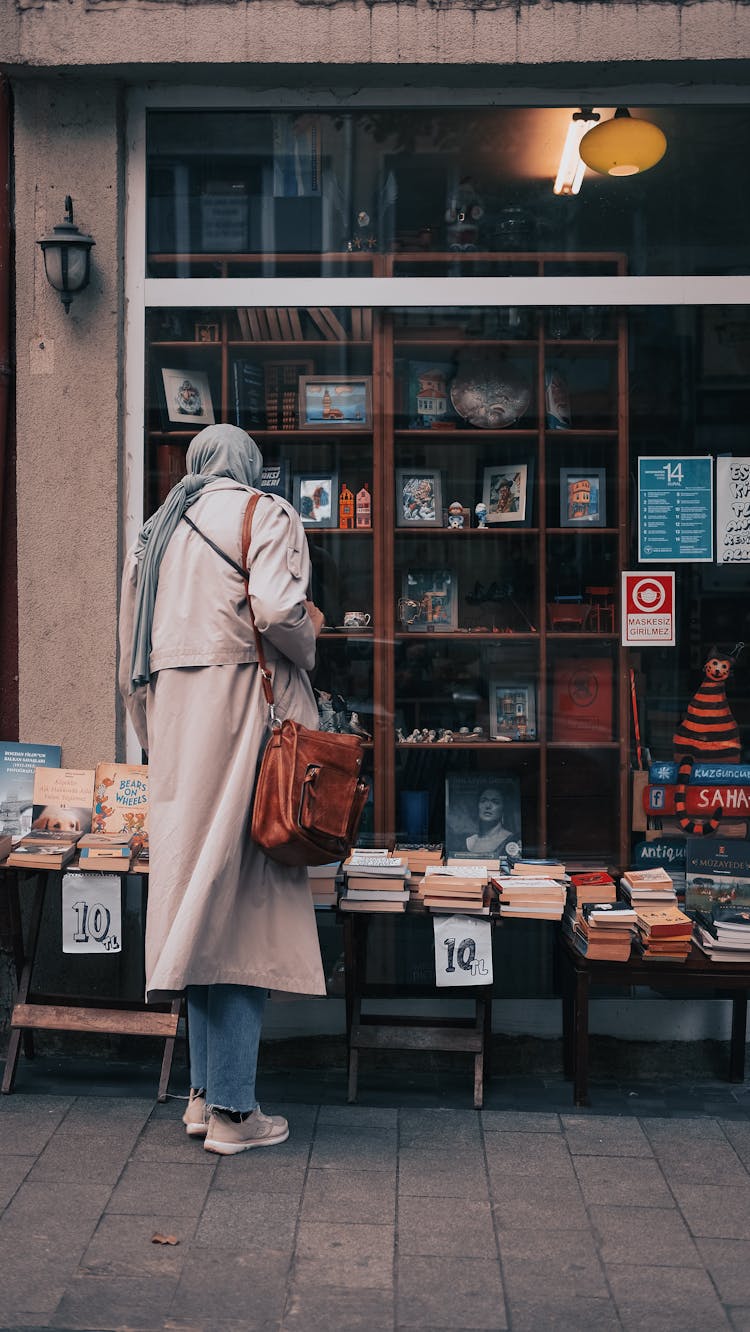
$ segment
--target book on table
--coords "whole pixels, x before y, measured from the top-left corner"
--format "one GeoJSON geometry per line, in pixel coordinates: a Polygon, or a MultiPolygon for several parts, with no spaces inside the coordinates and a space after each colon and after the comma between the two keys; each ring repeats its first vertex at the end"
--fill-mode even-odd
{"type": "Polygon", "coordinates": [[[556,879],[567,879],[567,874],[565,865],[557,859],[547,858],[523,858],[513,862],[511,866],[511,875],[519,876],[542,877],[556,879]]]}
{"type": "Polygon", "coordinates": [[[66,836],[58,832],[43,832],[39,835],[30,834],[17,841],[4,864],[13,867],[32,869],[58,870],[66,867],[75,856],[77,845],[76,837],[70,834],[66,836]]]}
{"type": "Polygon", "coordinates": [[[406,912],[406,902],[398,900],[374,900],[360,901],[348,899],[345,894],[340,899],[338,905],[341,911],[357,913],[373,913],[406,912]]]}
{"type": "Polygon", "coordinates": [[[11,850],[13,845],[13,836],[9,833],[0,833],[0,862],[4,861],[11,850]]]}
{"type": "Polygon", "coordinates": [[[61,756],[61,746],[26,742],[1,741],[0,746],[0,831],[16,839],[30,831],[31,827],[35,770],[39,767],[59,768],[61,756]]]}
{"type": "Polygon", "coordinates": [[[96,766],[91,821],[92,833],[136,836],[143,842],[148,841],[148,765],[107,762],[101,762],[96,766]]]}
{"type": "Polygon", "coordinates": [[[51,831],[62,837],[90,831],[91,825],[95,770],[85,770],[45,767],[37,767],[34,775],[31,832],[51,831]]]}

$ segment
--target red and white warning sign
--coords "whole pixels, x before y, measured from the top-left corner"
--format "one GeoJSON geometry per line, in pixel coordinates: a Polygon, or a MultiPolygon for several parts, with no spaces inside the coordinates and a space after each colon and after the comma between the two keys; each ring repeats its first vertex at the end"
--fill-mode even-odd
{"type": "Polygon", "coordinates": [[[622,645],[652,645],[675,646],[675,620],[674,607],[675,577],[674,572],[622,571],[622,645]]]}

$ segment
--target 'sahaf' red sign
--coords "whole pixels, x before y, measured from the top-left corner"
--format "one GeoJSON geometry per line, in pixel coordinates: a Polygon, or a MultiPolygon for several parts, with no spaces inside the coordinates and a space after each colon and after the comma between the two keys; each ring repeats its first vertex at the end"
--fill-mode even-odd
{"type": "Polygon", "coordinates": [[[675,577],[674,572],[622,571],[622,642],[624,646],[646,644],[668,646],[675,646],[675,622],[674,605],[675,577]]]}

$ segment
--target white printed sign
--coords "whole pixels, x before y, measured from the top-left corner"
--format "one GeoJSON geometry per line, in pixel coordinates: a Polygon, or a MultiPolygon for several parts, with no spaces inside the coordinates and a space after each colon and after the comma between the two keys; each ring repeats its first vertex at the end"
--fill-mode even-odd
{"type": "Polygon", "coordinates": [[[734,564],[750,562],[750,457],[718,457],[716,465],[717,542],[716,561],[719,565],[734,564]]]}
{"type": "Polygon", "coordinates": [[[63,875],[62,892],[62,953],[118,953],[122,951],[121,897],[121,877],[115,874],[69,872],[63,875]]]}
{"type": "Polygon", "coordinates": [[[462,915],[434,916],[435,968],[437,987],[487,986],[493,982],[491,925],[488,920],[462,915]]]}

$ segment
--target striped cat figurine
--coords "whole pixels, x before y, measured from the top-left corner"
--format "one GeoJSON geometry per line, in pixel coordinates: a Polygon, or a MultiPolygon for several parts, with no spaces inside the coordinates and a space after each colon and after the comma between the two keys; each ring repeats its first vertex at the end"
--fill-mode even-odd
{"type": "Polygon", "coordinates": [[[723,814],[723,806],[718,802],[707,819],[691,818],[686,814],[686,790],[695,759],[712,760],[725,763],[738,763],[741,753],[739,730],[726,697],[726,687],[732,668],[744,646],[739,642],[730,654],[724,655],[713,649],[704,665],[702,681],[689,703],[686,715],[678,726],[673,738],[675,759],[680,763],[675,798],[675,811],[680,827],[690,835],[709,835],[716,831],[723,814]]]}

